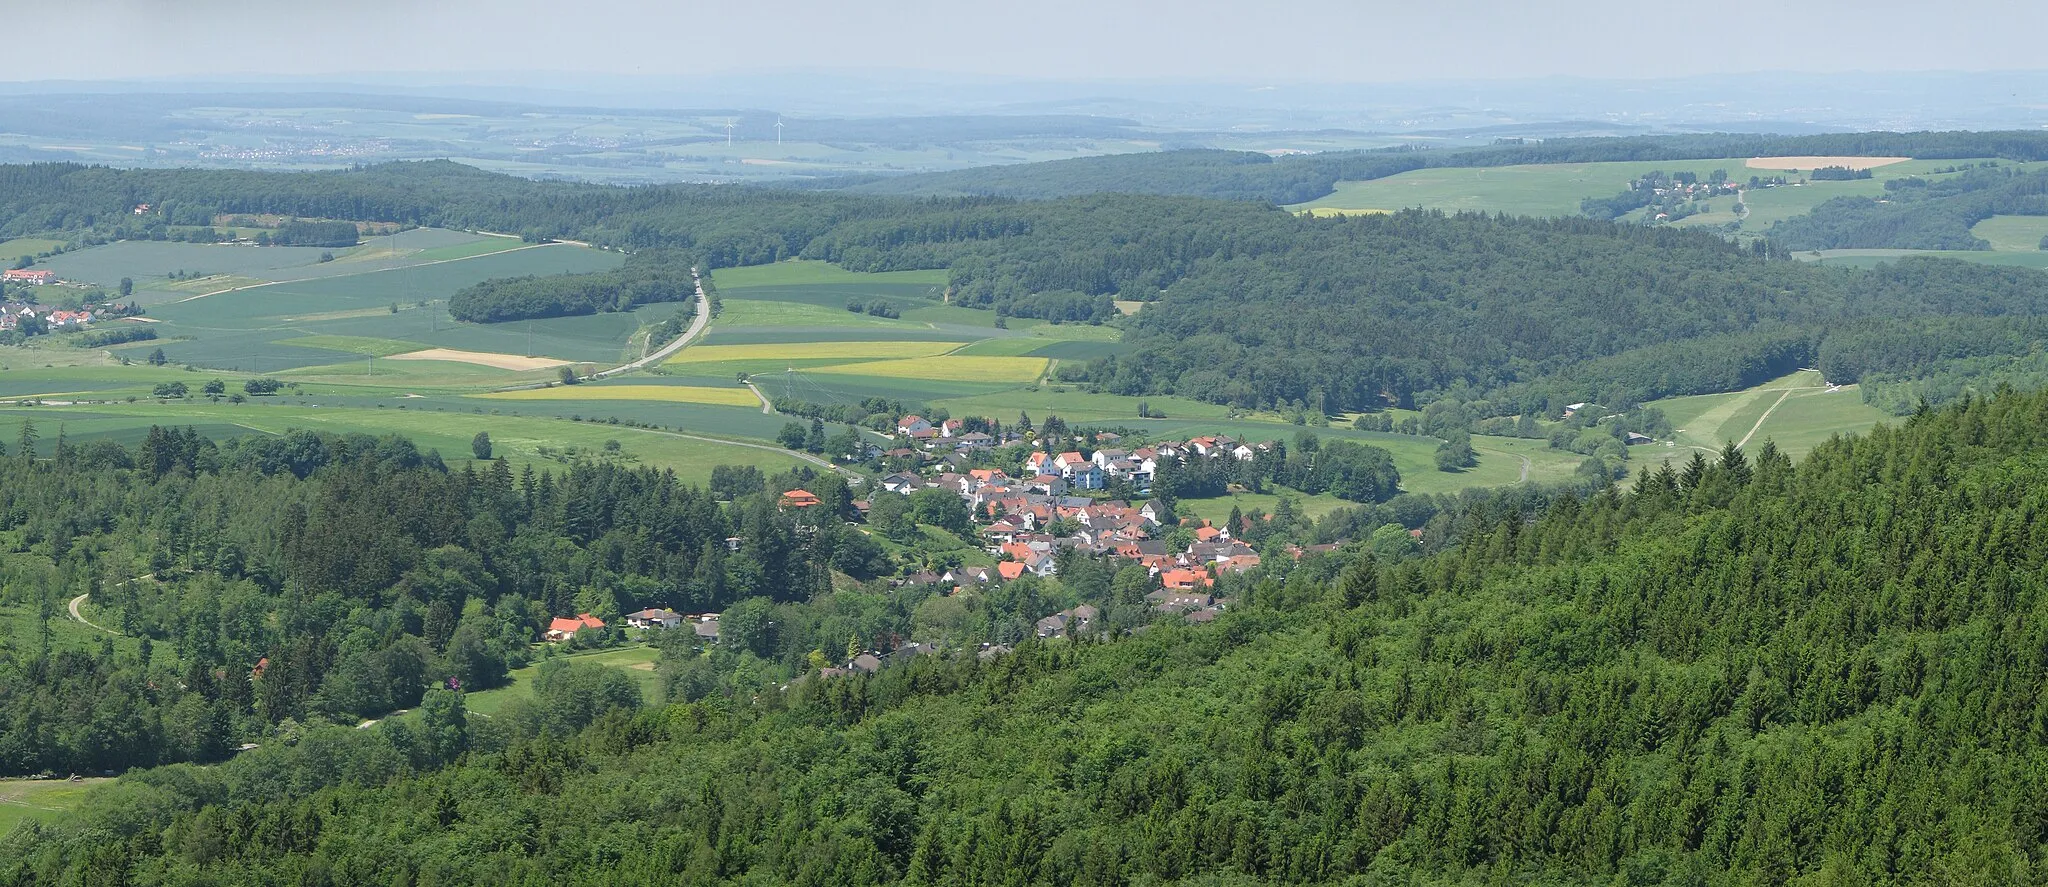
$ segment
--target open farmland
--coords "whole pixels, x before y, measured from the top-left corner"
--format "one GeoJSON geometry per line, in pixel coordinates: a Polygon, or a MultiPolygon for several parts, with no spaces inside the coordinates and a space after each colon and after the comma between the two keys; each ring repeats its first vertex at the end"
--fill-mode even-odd
{"type": "Polygon", "coordinates": [[[813,371],[823,373],[923,380],[1001,383],[1025,383],[1039,378],[1048,366],[1044,358],[939,356],[933,357],[878,361],[822,367],[813,371]]]}
{"type": "MultiPolygon", "coordinates": [[[[1332,194],[1291,209],[1319,211],[1395,210],[1412,207],[1550,217],[1579,215],[1582,198],[1608,196],[1624,191],[1630,181],[1654,171],[1696,173],[1703,181],[1715,170],[1724,170],[1731,181],[1746,182],[1751,175],[1797,177],[1774,168],[1751,168],[1751,157],[1701,160],[1546,164],[1483,168],[1436,168],[1413,171],[1376,180],[1339,182],[1332,194]]],[[[1937,177],[1934,169],[1955,167],[1972,161],[1900,161],[1894,158],[1864,158],[1884,162],[1873,167],[1873,179],[1811,182],[1742,192],[1747,214],[1738,218],[1732,196],[1709,201],[1714,210],[1679,220],[1679,225],[1730,225],[1744,233],[1761,233],[1777,221],[1805,213],[1826,200],[1843,196],[1882,196],[1885,180],[1910,176],[1937,177]]],[[[1809,174],[1813,167],[1792,167],[1809,174]]]]}
{"type": "Polygon", "coordinates": [[[567,245],[551,245],[437,263],[266,285],[204,295],[190,295],[150,307],[160,346],[173,362],[259,373],[336,363],[364,353],[381,352],[383,356],[436,348],[582,361],[606,361],[618,356],[627,336],[640,324],[643,313],[573,317],[493,325],[460,324],[447,317],[446,299],[461,288],[492,277],[587,272],[616,267],[622,260],[618,255],[567,245]]]}
{"type": "Polygon", "coordinates": [[[734,406],[752,406],[758,404],[757,398],[743,387],[719,388],[678,385],[595,384],[584,386],[563,386],[492,393],[478,396],[486,399],[509,400],[599,401],[616,400],[637,400],[734,406]]]}

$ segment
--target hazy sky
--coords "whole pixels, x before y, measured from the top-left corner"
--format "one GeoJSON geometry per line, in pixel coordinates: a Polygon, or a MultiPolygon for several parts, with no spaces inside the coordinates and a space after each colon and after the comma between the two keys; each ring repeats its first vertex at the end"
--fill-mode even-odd
{"type": "Polygon", "coordinates": [[[1279,0],[1265,3],[1210,0],[1017,0],[999,5],[958,0],[364,0],[333,4],[288,0],[69,0],[34,5],[7,17],[12,52],[0,80],[339,74],[367,72],[559,71],[669,76],[803,68],[923,69],[1031,79],[1140,79],[1384,81],[1575,75],[1610,78],[1653,78],[1724,72],[2038,69],[2048,66],[2041,43],[2048,30],[2048,3],[2037,0],[1948,0],[1940,5],[1886,0],[1722,0],[1705,4],[1658,0],[1279,0]]]}

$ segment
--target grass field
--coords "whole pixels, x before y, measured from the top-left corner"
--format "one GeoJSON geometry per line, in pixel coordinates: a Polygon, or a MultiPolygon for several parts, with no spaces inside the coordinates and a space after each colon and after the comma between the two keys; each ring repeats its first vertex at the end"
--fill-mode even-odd
{"type": "Polygon", "coordinates": [[[33,256],[56,249],[65,245],[67,241],[31,237],[0,241],[0,257],[11,262],[24,256],[33,256]]]}
{"type": "MultiPolygon", "coordinates": [[[[963,348],[962,342],[894,341],[840,341],[809,343],[797,346],[787,344],[707,345],[685,348],[667,361],[669,365],[741,362],[775,362],[796,359],[817,362],[929,357],[963,348]]],[[[1029,340],[1017,340],[1036,347],[1044,347],[1029,340]]]]}
{"type": "Polygon", "coordinates": [[[325,335],[311,335],[277,340],[279,344],[321,349],[382,357],[422,350],[427,347],[415,342],[359,336],[325,335]]]}
{"type": "MultiPolygon", "coordinates": [[[[603,665],[621,669],[640,685],[644,700],[654,703],[658,694],[659,680],[653,668],[659,652],[651,646],[637,645],[628,647],[567,655],[559,658],[572,662],[603,665]]],[[[532,698],[533,684],[541,670],[537,663],[511,672],[511,683],[506,686],[464,695],[465,710],[489,716],[496,715],[511,701],[532,698]]]]}
{"type": "Polygon", "coordinates": [[[904,285],[921,287],[944,286],[947,282],[948,271],[943,270],[909,271],[871,273],[851,272],[827,262],[799,260],[790,260],[768,265],[722,269],[716,272],[715,279],[721,292],[752,287],[826,286],[846,286],[865,292],[877,286],[904,285]]]}
{"type": "MultiPolygon", "coordinates": [[[[446,301],[455,291],[488,278],[595,271],[617,266],[623,259],[612,254],[563,244],[392,269],[364,266],[361,272],[205,295],[187,295],[149,307],[162,349],[173,362],[257,374],[338,363],[360,354],[383,356],[434,347],[598,362],[614,360],[647,313],[674,306],[647,306],[635,313],[592,315],[503,324],[460,324],[446,314],[446,301]]],[[[132,244],[116,244],[74,254],[80,256],[132,244]]]]}
{"type": "Polygon", "coordinates": [[[2048,216],[2022,216],[2000,215],[1986,219],[1972,227],[1970,233],[1991,243],[1993,250],[2015,252],[2042,253],[2040,246],[2048,235],[2048,216]]]}
{"type": "Polygon", "coordinates": [[[501,392],[477,395],[481,398],[501,400],[553,400],[572,401],[635,400],[739,406],[755,406],[760,402],[749,390],[740,387],[718,388],[672,385],[622,384],[600,385],[594,384],[501,392]]]}
{"type": "Polygon", "coordinates": [[[1049,362],[1044,358],[940,356],[843,364],[817,368],[815,373],[923,380],[995,383],[1026,383],[1042,377],[1049,362]]]}
{"type": "MultiPolygon", "coordinates": [[[[1748,158],[1723,158],[1711,160],[1548,164],[1484,168],[1442,168],[1418,170],[1376,180],[1339,182],[1331,195],[1290,208],[1297,210],[1392,210],[1413,207],[1458,211],[1504,212],[1515,216],[1577,216],[1581,199],[1621,193],[1630,181],[1652,171],[1697,173],[1704,181],[1714,170],[1724,170],[1732,181],[1746,182],[1751,175],[1772,176],[1780,173],[1746,167],[1748,158]]],[[[1799,215],[1836,196],[1882,196],[1885,180],[1909,176],[1936,177],[1932,170],[1971,161],[1905,161],[1875,168],[1871,180],[1808,182],[1802,185],[1744,191],[1748,214],[1738,218],[1733,197],[1712,199],[1713,211],[1681,220],[1680,225],[1733,225],[1742,232],[1761,233],[1777,221],[1799,215]]]]}
{"type": "Polygon", "coordinates": [[[1670,447],[1635,447],[1632,457],[1656,461],[1660,448],[1676,459],[1688,459],[1692,450],[1717,450],[1730,440],[1751,448],[1769,439],[1795,460],[1834,435],[1860,432],[1892,417],[1863,403],[1855,386],[1828,387],[1817,371],[1804,370],[1741,392],[1671,398],[1647,404],[1663,411],[1676,430],[1670,447]]]}
{"type": "Polygon", "coordinates": [[[78,806],[88,792],[99,785],[113,781],[105,778],[90,778],[74,782],[65,779],[49,780],[0,780],[0,837],[5,837],[26,821],[49,822],[62,816],[78,806]]]}

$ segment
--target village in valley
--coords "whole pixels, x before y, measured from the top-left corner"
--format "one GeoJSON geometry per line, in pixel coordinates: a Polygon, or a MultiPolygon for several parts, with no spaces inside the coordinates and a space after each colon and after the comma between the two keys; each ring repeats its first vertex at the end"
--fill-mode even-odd
{"type": "MultiPolygon", "coordinates": [[[[1254,442],[1216,435],[1126,445],[1124,434],[1105,430],[1069,430],[1058,418],[1049,416],[1037,435],[984,418],[930,420],[915,414],[901,417],[894,425],[893,448],[869,443],[865,452],[845,454],[847,461],[879,462],[891,468],[862,497],[847,503],[856,526],[867,524],[884,496],[901,500],[930,490],[960,499],[969,518],[977,549],[995,560],[992,564],[944,564],[918,569],[892,581],[895,587],[924,586],[944,595],[979,594],[1028,577],[1053,578],[1066,557],[1092,557],[1144,568],[1153,586],[1145,600],[1153,614],[1198,623],[1213,621],[1230,603],[1214,593],[1219,576],[1250,571],[1262,564],[1262,553],[1235,534],[1243,529],[1192,518],[1176,519],[1166,499],[1150,497],[1158,474],[1203,462],[1223,468],[1246,468],[1285,449],[1278,441],[1254,442]],[[1013,470],[996,463],[1020,451],[1013,470]]],[[[720,613],[685,614],[651,607],[623,616],[628,627],[645,630],[690,630],[705,645],[718,643],[720,613]]],[[[1032,634],[1041,639],[1104,636],[1099,605],[1083,602],[1035,621],[1032,634]]],[[[912,639],[889,650],[864,650],[839,666],[819,669],[822,677],[875,671],[890,662],[944,651],[926,640],[912,639]]],[[[779,508],[832,520],[835,504],[806,489],[791,489],[778,495],[779,508]]],[[[554,619],[546,635],[549,642],[568,642],[585,629],[604,630],[606,622],[590,613],[554,619]]],[[[1281,549],[1291,559],[1336,550],[1338,544],[1288,545],[1281,549]]],[[[985,657],[1009,651],[1009,643],[987,643],[978,652],[985,657]]],[[[736,551],[743,540],[734,537],[727,545],[736,551]]]]}

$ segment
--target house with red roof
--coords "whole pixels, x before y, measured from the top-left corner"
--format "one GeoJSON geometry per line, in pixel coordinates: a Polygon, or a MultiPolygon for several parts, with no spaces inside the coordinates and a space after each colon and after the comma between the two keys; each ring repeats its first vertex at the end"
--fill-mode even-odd
{"type": "Polygon", "coordinates": [[[779,504],[784,508],[808,508],[822,504],[822,500],[814,494],[802,489],[794,489],[785,493],[780,497],[779,504]]]}
{"type": "Polygon", "coordinates": [[[557,617],[551,620],[549,628],[545,636],[549,641],[558,642],[566,640],[574,636],[576,632],[584,628],[602,629],[606,626],[602,620],[587,612],[573,617],[557,617]]]}

